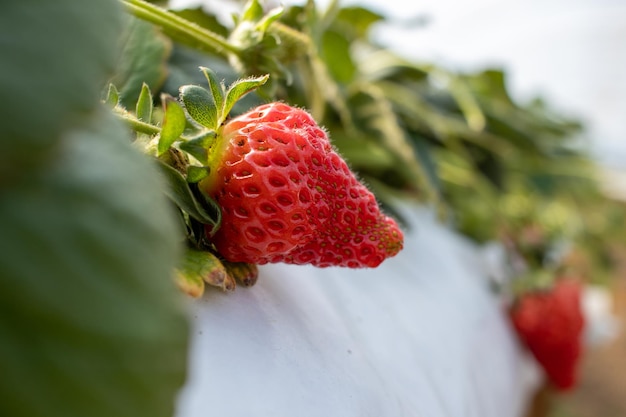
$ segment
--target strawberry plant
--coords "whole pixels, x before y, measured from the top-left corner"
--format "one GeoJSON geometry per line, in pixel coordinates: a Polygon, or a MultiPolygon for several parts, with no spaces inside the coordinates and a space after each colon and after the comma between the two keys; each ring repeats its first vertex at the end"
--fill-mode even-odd
{"type": "Polygon", "coordinates": [[[500,240],[522,268],[513,270],[521,281],[538,274],[557,276],[565,271],[588,281],[611,270],[606,245],[620,243],[615,226],[624,223],[624,209],[600,192],[595,165],[578,142],[580,123],[561,117],[539,101],[521,105],[508,96],[504,71],[495,69],[461,74],[430,63],[412,62],[373,41],[370,31],[386,17],[363,7],[343,7],[335,1],[322,11],[312,0],[303,5],[265,9],[258,0],[250,0],[228,26],[210,9],[171,10],[142,0],[56,1],[31,0],[6,4],[0,17],[0,50],[5,59],[0,69],[0,111],[4,115],[0,133],[0,271],[3,341],[0,355],[2,411],[10,416],[91,415],[171,416],[175,395],[185,380],[189,330],[181,292],[199,298],[208,284],[228,291],[260,280],[258,264],[280,262],[321,266],[375,267],[402,249],[403,219],[396,209],[398,202],[430,206],[457,231],[480,243],[500,240]],[[587,257],[584,266],[572,261],[572,252],[587,257]]]}

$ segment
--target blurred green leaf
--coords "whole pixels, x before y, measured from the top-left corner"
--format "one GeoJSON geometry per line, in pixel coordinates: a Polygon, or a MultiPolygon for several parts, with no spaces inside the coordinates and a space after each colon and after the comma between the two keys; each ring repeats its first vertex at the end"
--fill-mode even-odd
{"type": "Polygon", "coordinates": [[[475,131],[482,131],[485,127],[486,123],[485,116],[478,102],[474,96],[472,91],[467,86],[462,78],[452,76],[449,82],[449,91],[456,101],[465,118],[469,128],[475,131]]]}
{"type": "Polygon", "coordinates": [[[244,6],[243,11],[241,15],[241,21],[250,21],[255,22],[262,18],[264,13],[263,8],[258,0],[248,0],[244,6]]]}
{"type": "Polygon", "coordinates": [[[349,163],[353,169],[368,169],[376,171],[381,171],[393,168],[395,160],[391,152],[373,141],[361,136],[356,137],[344,135],[338,132],[332,136],[333,145],[337,147],[341,154],[349,163]]]}
{"type": "Polygon", "coordinates": [[[391,151],[402,163],[406,167],[414,167],[417,162],[405,130],[401,124],[394,110],[393,104],[387,97],[384,89],[374,84],[362,84],[360,92],[368,98],[363,101],[356,112],[363,124],[377,133],[378,142],[391,151]]]}
{"type": "Polygon", "coordinates": [[[136,106],[136,115],[137,119],[146,123],[151,123],[152,118],[153,104],[153,98],[148,85],[144,83],[141,90],[136,106]]]}
{"type": "Polygon", "coordinates": [[[351,44],[347,38],[341,34],[333,31],[326,31],[322,39],[322,50],[321,54],[333,78],[341,83],[347,83],[354,79],[356,72],[356,67],[352,60],[350,50],[351,44]]]}
{"type": "Polygon", "coordinates": [[[33,0],[26,2],[3,2],[0,17],[0,54],[3,58],[0,68],[0,112],[2,119],[0,126],[0,184],[13,178],[44,161],[66,127],[81,122],[82,118],[96,108],[107,77],[113,69],[118,36],[122,21],[118,2],[114,0],[76,2],[72,0],[61,0],[52,2],[45,0],[33,0]]]}
{"type": "Polygon", "coordinates": [[[189,327],[183,300],[173,284],[172,271],[179,259],[181,235],[176,227],[172,213],[161,191],[163,184],[157,170],[129,144],[128,133],[109,115],[101,114],[95,125],[63,135],[54,159],[42,166],[29,179],[0,192],[0,331],[3,335],[0,347],[0,393],[2,414],[14,417],[120,416],[139,417],[172,417],[177,392],[182,386],[186,376],[189,327]]]}
{"type": "Polygon", "coordinates": [[[159,91],[167,75],[166,63],[172,48],[172,41],[163,35],[157,27],[149,23],[131,16],[127,16],[125,29],[121,37],[122,41],[117,68],[111,81],[116,85],[120,92],[120,102],[126,109],[132,109],[137,101],[144,83],[148,84],[154,92],[159,91]]]}
{"type": "Polygon", "coordinates": [[[489,127],[489,131],[512,144],[519,150],[529,153],[540,153],[540,147],[536,137],[536,132],[526,128],[513,118],[506,115],[497,115],[490,112],[486,112],[486,119],[489,127]]]}
{"type": "Polygon", "coordinates": [[[158,140],[157,152],[160,155],[167,151],[172,144],[181,136],[185,129],[186,125],[186,119],[184,111],[178,102],[173,97],[166,95],[162,95],[162,101],[164,110],[164,114],[159,141],[158,140]]]}
{"type": "Polygon", "coordinates": [[[373,24],[384,20],[384,16],[364,7],[356,6],[352,6],[350,7],[345,7],[340,10],[337,16],[337,21],[344,24],[345,31],[346,30],[354,33],[354,37],[359,38],[365,38],[373,24]]]}
{"type": "Polygon", "coordinates": [[[514,106],[513,100],[510,97],[506,83],[506,75],[503,70],[495,69],[487,69],[487,70],[471,75],[466,75],[466,79],[474,92],[479,95],[490,101],[497,103],[498,106],[514,106]]]}
{"type": "Polygon", "coordinates": [[[358,64],[358,69],[364,79],[375,81],[386,80],[404,84],[419,81],[426,81],[432,69],[432,65],[417,64],[390,51],[385,49],[375,49],[360,57],[358,64]]]}
{"type": "Polygon", "coordinates": [[[268,30],[270,26],[280,18],[284,11],[284,7],[277,7],[270,10],[264,15],[262,19],[260,19],[256,26],[260,32],[264,33],[268,30]]]}
{"type": "Polygon", "coordinates": [[[176,170],[168,165],[159,162],[159,166],[168,181],[169,185],[166,189],[166,193],[173,202],[184,211],[201,223],[212,226],[213,233],[217,230],[221,223],[221,210],[217,204],[207,196],[199,195],[193,192],[187,180],[176,170]]]}
{"type": "Polygon", "coordinates": [[[418,159],[421,170],[424,183],[420,185],[424,187],[432,193],[431,197],[438,199],[441,194],[442,185],[440,179],[436,159],[431,149],[431,146],[429,142],[423,138],[417,135],[412,135],[412,142],[415,154],[418,159]]]}
{"type": "Polygon", "coordinates": [[[106,96],[104,100],[105,103],[111,108],[113,108],[118,105],[119,101],[119,93],[117,89],[114,85],[115,84],[110,83],[108,86],[106,96]]]}
{"type": "Polygon", "coordinates": [[[208,167],[202,167],[190,165],[187,169],[187,176],[186,180],[190,183],[196,183],[207,177],[210,171],[208,167]]]}

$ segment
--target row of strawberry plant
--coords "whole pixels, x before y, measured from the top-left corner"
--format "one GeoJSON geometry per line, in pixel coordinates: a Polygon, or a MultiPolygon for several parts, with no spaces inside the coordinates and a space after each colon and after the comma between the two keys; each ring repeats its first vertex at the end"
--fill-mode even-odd
{"type": "MultiPolygon", "coordinates": [[[[166,10],[138,0],[124,0],[127,10],[139,19],[130,24],[152,34],[163,51],[148,67],[160,69],[160,77],[151,78],[151,89],[179,96],[189,119],[206,126],[206,103],[217,97],[201,89],[196,67],[201,66],[212,89],[222,79],[237,83],[254,76],[254,91],[229,105],[235,115],[268,102],[283,102],[310,110],[310,116],[327,130],[333,145],[377,197],[386,211],[403,222],[394,207],[398,201],[411,200],[431,206],[456,230],[479,244],[497,241],[507,250],[511,280],[498,288],[513,300],[511,313],[521,335],[547,331],[544,323],[521,324],[519,309],[534,297],[559,297],[558,289],[570,282],[606,283],[616,259],[606,253],[620,244],[619,227],[624,225],[624,206],[602,194],[596,166],[582,143],[583,125],[554,112],[539,99],[523,105],[515,101],[507,90],[505,72],[493,68],[474,73],[458,73],[433,64],[410,61],[374,41],[371,29],[386,17],[362,7],[342,7],[336,0],[323,10],[314,3],[264,10],[260,1],[250,0],[228,26],[213,11],[200,9],[166,10]]],[[[361,267],[379,265],[356,262],[362,244],[352,245],[350,239],[317,240],[304,251],[275,253],[273,245],[299,245],[306,241],[289,241],[284,234],[260,243],[260,233],[273,234],[265,223],[254,237],[241,229],[242,212],[250,213],[258,199],[246,205],[241,198],[222,198],[220,213],[226,213],[217,238],[209,238],[200,254],[191,251],[194,261],[179,276],[179,283],[189,294],[200,295],[205,282],[228,289],[234,288],[235,278],[211,278],[229,262],[238,261],[249,271],[257,263],[288,262],[361,267]],[[340,252],[349,254],[346,261],[328,262],[340,252]],[[199,262],[197,256],[210,256],[210,260],[199,262]]],[[[557,387],[568,388],[574,384],[576,363],[579,358],[581,329],[578,325],[556,350],[574,352],[551,374],[549,363],[545,366],[557,387]]],[[[134,105],[140,83],[148,79],[139,75],[134,83],[122,78],[123,103],[134,105]]],[[[567,292],[568,301],[558,304],[579,306],[564,319],[580,320],[580,290],[567,292]]],[[[181,143],[181,151],[191,151],[189,143],[199,144],[202,151],[217,152],[204,137],[181,143]]],[[[125,56],[129,63],[146,57],[146,53],[133,51],[125,56]]],[[[209,117],[218,137],[224,117],[209,117]]],[[[328,227],[352,228],[356,223],[331,222],[328,227]]],[[[225,170],[209,162],[207,177],[212,170],[225,170]]],[[[187,180],[192,183],[198,178],[187,171],[187,180]]],[[[253,136],[244,135],[247,147],[253,136]]],[[[230,188],[221,194],[237,195],[230,188]]],[[[324,221],[312,229],[323,230],[324,221]]],[[[255,121],[245,129],[256,130],[255,121]]]]}

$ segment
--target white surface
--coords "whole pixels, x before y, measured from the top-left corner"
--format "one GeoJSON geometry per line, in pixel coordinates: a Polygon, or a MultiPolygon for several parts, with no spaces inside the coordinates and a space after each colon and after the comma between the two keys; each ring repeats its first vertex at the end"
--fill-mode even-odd
{"type": "Polygon", "coordinates": [[[426,209],[416,208],[409,211],[414,227],[406,236],[405,250],[374,270],[322,269],[278,264],[262,267],[258,284],[250,289],[241,288],[230,294],[209,290],[201,300],[192,302],[194,329],[188,385],[181,394],[177,417],[234,416],[311,417],[389,417],[412,416],[439,417],[520,417],[526,405],[528,394],[536,382],[497,301],[489,290],[478,251],[436,222],[426,209]]]}
{"type": "Polygon", "coordinates": [[[587,285],[583,293],[582,302],[583,311],[585,319],[585,330],[584,339],[587,346],[594,347],[607,344],[615,339],[618,335],[620,331],[621,323],[614,313],[613,298],[609,290],[606,287],[587,285]]]}

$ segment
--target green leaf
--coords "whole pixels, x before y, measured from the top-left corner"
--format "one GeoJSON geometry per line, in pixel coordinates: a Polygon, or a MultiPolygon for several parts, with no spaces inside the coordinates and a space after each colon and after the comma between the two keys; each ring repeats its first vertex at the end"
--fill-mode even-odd
{"type": "Polygon", "coordinates": [[[218,111],[211,93],[202,87],[194,85],[185,85],[180,88],[180,98],[184,104],[186,110],[190,117],[199,124],[212,130],[216,130],[218,126],[217,125],[218,111]]]}
{"type": "Polygon", "coordinates": [[[333,145],[337,147],[342,156],[348,161],[351,167],[357,170],[363,169],[367,169],[375,171],[385,171],[394,167],[395,159],[390,151],[383,146],[377,143],[372,139],[360,135],[357,137],[341,135],[340,131],[332,136],[333,145]]]}
{"type": "Polygon", "coordinates": [[[208,159],[208,150],[214,141],[216,136],[215,131],[209,131],[199,136],[189,140],[180,143],[179,148],[184,151],[191,155],[203,164],[206,164],[208,159]]]}
{"type": "Polygon", "coordinates": [[[151,123],[152,118],[153,104],[153,98],[148,85],[144,83],[136,106],[136,115],[137,119],[146,123],[151,123]]]}
{"type": "Polygon", "coordinates": [[[225,90],[224,83],[217,80],[215,72],[208,68],[204,67],[200,67],[200,69],[205,76],[209,85],[213,98],[216,107],[218,111],[218,119],[221,115],[223,113],[223,109],[225,97],[225,90]]]}
{"type": "Polygon", "coordinates": [[[190,165],[187,169],[187,182],[192,183],[196,183],[205,178],[209,175],[210,169],[209,167],[202,167],[190,165]]]}
{"type": "Polygon", "coordinates": [[[0,112],[2,119],[0,126],[0,182],[15,178],[21,173],[41,163],[50,156],[64,129],[79,123],[81,118],[99,107],[99,101],[108,76],[113,71],[122,19],[118,2],[113,0],[77,2],[73,0],[33,0],[29,1],[2,2],[0,17],[0,54],[3,58],[0,67],[0,112]]]}
{"type": "Polygon", "coordinates": [[[356,73],[356,67],[351,58],[351,44],[347,38],[338,32],[332,31],[326,31],[322,39],[322,55],[327,66],[334,79],[342,83],[347,83],[353,80],[356,73]]]}
{"type": "Polygon", "coordinates": [[[256,27],[261,33],[265,33],[267,31],[271,24],[278,20],[284,12],[284,7],[277,7],[270,10],[258,23],[256,27]]]}
{"type": "Polygon", "coordinates": [[[243,12],[241,16],[241,21],[251,21],[255,22],[259,20],[263,15],[263,8],[258,0],[249,0],[244,7],[243,12]]]}
{"type": "Polygon", "coordinates": [[[30,179],[0,192],[0,332],[2,336],[0,351],[2,414],[14,417],[122,416],[145,417],[169,417],[173,415],[176,396],[186,377],[189,325],[183,297],[173,284],[172,272],[181,255],[180,234],[171,210],[161,190],[164,185],[155,167],[131,146],[127,131],[107,113],[97,119],[97,125],[65,135],[58,145],[55,159],[31,174],[30,179]]]}
{"type": "Polygon", "coordinates": [[[486,119],[479,104],[473,94],[473,93],[462,78],[452,76],[449,85],[449,91],[456,101],[463,114],[470,129],[477,131],[482,131],[485,127],[486,123],[486,119]]]}
{"type": "Polygon", "coordinates": [[[223,112],[219,121],[219,124],[225,120],[235,103],[246,94],[252,91],[267,82],[269,75],[264,75],[264,76],[242,79],[236,81],[230,85],[226,93],[226,98],[224,103],[223,112]]]}
{"type": "Polygon", "coordinates": [[[163,154],[182,134],[186,126],[186,119],[184,111],[178,102],[172,97],[164,94],[162,97],[164,112],[164,116],[161,129],[161,132],[157,148],[158,155],[163,154]]]}
{"type": "Polygon", "coordinates": [[[359,71],[363,78],[373,80],[394,79],[398,82],[419,81],[425,81],[432,71],[430,67],[424,64],[418,65],[388,50],[382,49],[377,49],[360,59],[359,71]]]}
{"type": "Polygon", "coordinates": [[[493,69],[488,69],[484,71],[471,76],[466,77],[466,79],[472,89],[479,95],[493,101],[500,102],[501,105],[510,106],[514,105],[513,101],[510,96],[506,86],[507,83],[505,71],[493,69]]]}
{"type": "Polygon", "coordinates": [[[214,201],[207,196],[195,194],[190,187],[190,185],[182,175],[175,169],[163,163],[159,162],[159,166],[164,174],[169,184],[166,188],[166,193],[171,200],[182,210],[201,223],[212,226],[212,234],[218,229],[221,223],[221,209],[214,201]]]}
{"type": "Polygon", "coordinates": [[[344,23],[344,29],[354,33],[353,37],[360,38],[365,38],[367,35],[372,25],[385,19],[383,16],[363,7],[354,6],[352,7],[345,7],[340,10],[337,17],[337,21],[344,23]]]}
{"type": "Polygon", "coordinates": [[[422,182],[421,186],[427,189],[434,196],[441,196],[441,183],[437,169],[436,160],[431,150],[431,146],[427,140],[417,135],[412,135],[411,138],[414,151],[419,162],[419,166],[423,175],[421,177],[422,182]]]}
{"type": "Polygon", "coordinates": [[[172,49],[172,43],[170,39],[164,36],[158,28],[149,23],[131,16],[127,16],[125,31],[121,34],[120,58],[112,81],[120,91],[120,102],[125,108],[132,109],[137,101],[144,83],[148,84],[155,91],[159,91],[167,75],[166,63],[172,49]]]}
{"type": "Polygon", "coordinates": [[[110,83],[109,83],[106,96],[104,100],[105,103],[111,108],[113,108],[118,105],[119,101],[119,93],[114,84],[110,83]]]}

